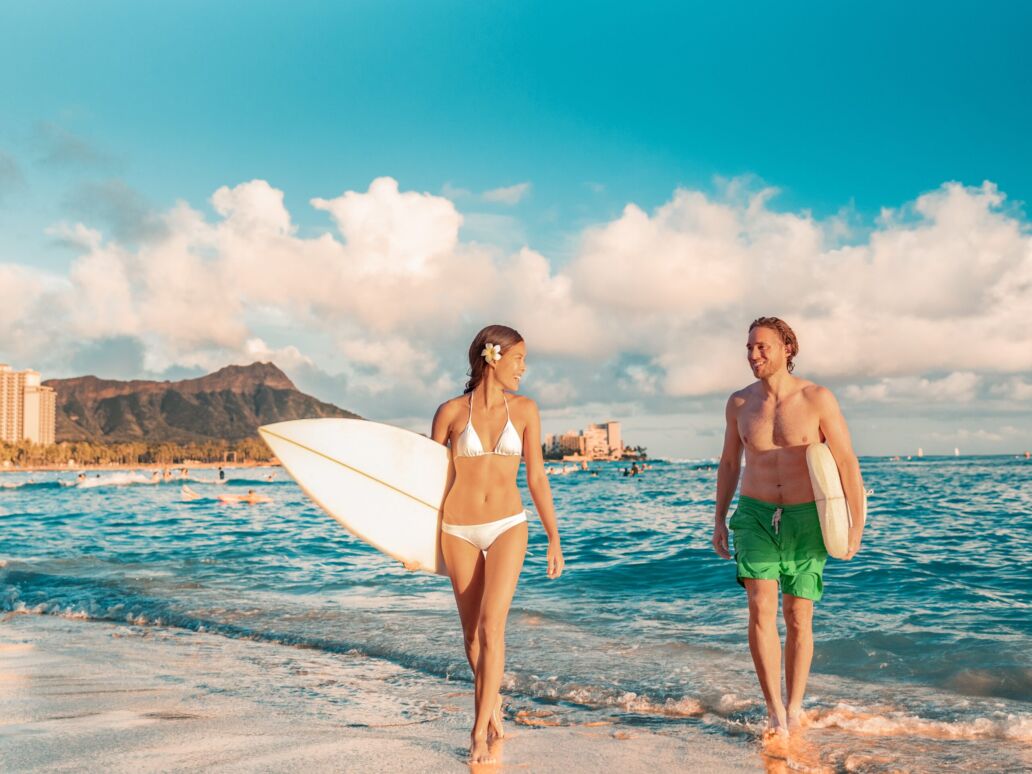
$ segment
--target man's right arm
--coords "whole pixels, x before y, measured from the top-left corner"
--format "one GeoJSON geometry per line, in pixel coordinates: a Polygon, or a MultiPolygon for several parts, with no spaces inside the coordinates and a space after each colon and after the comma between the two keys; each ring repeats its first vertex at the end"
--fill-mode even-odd
{"type": "Polygon", "coordinates": [[[728,400],[725,411],[726,424],[723,449],[718,469],[715,518],[712,542],[715,550],[722,558],[731,559],[728,541],[728,532],[726,522],[726,516],[738,484],[741,466],[742,444],[737,425],[737,400],[733,394],[728,400]]]}

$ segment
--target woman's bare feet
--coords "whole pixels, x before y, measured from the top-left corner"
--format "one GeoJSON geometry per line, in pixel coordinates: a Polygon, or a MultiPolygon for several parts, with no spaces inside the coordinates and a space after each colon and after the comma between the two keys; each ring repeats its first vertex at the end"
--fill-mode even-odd
{"type": "Polygon", "coordinates": [[[469,753],[469,762],[472,764],[494,764],[496,760],[490,750],[486,736],[482,738],[471,736],[471,743],[469,753]]]}
{"type": "Polygon", "coordinates": [[[504,717],[502,709],[502,697],[499,695],[496,707],[489,722],[489,733],[494,735],[495,738],[499,739],[503,738],[505,734],[504,730],[503,721],[504,717]]]}
{"type": "Polygon", "coordinates": [[[803,730],[808,725],[808,721],[804,712],[800,709],[794,709],[790,708],[787,717],[787,726],[790,734],[794,734],[803,730]]]}
{"type": "Polygon", "coordinates": [[[783,758],[787,756],[790,737],[787,722],[782,711],[781,716],[773,711],[769,714],[761,742],[764,754],[776,758],[783,758]]]}
{"type": "Polygon", "coordinates": [[[765,739],[772,737],[782,737],[787,738],[789,735],[789,724],[784,712],[784,710],[777,711],[769,710],[766,726],[763,735],[765,739]]]}

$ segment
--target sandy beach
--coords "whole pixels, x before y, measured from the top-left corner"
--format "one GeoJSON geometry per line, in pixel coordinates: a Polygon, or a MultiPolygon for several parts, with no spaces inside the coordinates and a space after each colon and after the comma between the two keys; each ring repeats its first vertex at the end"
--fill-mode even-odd
{"type": "MultiPolygon", "coordinates": [[[[235,640],[200,632],[85,621],[55,616],[7,615],[0,624],[0,769],[6,772],[297,771],[316,772],[465,771],[464,746],[471,697],[468,683],[410,674],[396,665],[274,644],[235,640]],[[327,686],[333,687],[339,700],[327,701],[327,686]]],[[[597,727],[539,727],[531,716],[510,720],[508,737],[499,745],[502,765],[476,768],[485,771],[603,771],[650,772],[658,770],[755,771],[763,768],[760,757],[731,742],[690,729],[678,738],[597,727]]]]}

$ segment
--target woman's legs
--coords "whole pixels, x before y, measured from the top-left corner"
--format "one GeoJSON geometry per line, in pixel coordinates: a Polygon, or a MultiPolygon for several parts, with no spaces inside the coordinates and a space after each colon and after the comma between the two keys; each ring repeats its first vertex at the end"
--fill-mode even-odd
{"type": "Polygon", "coordinates": [[[528,530],[526,523],[520,523],[499,536],[488,550],[483,578],[483,593],[480,601],[478,631],[479,657],[476,688],[476,718],[472,735],[471,759],[475,762],[490,762],[490,757],[486,748],[487,730],[498,701],[500,685],[504,670],[505,645],[504,641],[506,620],[522,567],[527,546],[528,530]]]}
{"type": "MultiPolygon", "coordinates": [[[[441,548],[450,576],[463,631],[465,651],[472,671],[474,675],[475,685],[480,685],[477,666],[480,656],[480,648],[478,634],[481,600],[483,594],[485,562],[482,552],[467,541],[446,533],[441,534],[441,548]]],[[[478,690],[474,696],[479,698],[478,690]]]]}

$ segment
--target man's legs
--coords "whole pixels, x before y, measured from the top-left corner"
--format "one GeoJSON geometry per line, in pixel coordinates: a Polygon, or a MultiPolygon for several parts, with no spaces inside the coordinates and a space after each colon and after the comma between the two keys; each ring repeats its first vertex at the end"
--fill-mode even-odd
{"type": "Polygon", "coordinates": [[[802,711],[802,704],[814,650],[812,623],[814,604],[812,600],[785,593],[783,597],[783,611],[787,632],[785,647],[785,668],[788,699],[787,715],[789,723],[793,725],[798,724],[802,711]]]}
{"type": "Polygon", "coordinates": [[[742,580],[747,590],[749,609],[749,627],[748,638],[753,661],[767,707],[770,728],[774,730],[787,729],[787,719],[781,691],[781,646],[777,625],[778,593],[778,581],[770,579],[747,579],[742,580]]]}

